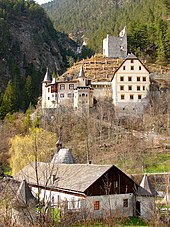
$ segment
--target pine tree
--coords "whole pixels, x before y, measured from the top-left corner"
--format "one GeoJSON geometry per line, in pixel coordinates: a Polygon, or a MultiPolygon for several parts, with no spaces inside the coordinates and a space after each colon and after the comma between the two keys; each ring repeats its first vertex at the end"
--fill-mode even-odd
{"type": "Polygon", "coordinates": [[[1,118],[5,117],[7,113],[13,114],[11,113],[13,113],[17,110],[16,107],[16,100],[17,100],[16,96],[16,92],[13,84],[11,80],[8,83],[5,93],[3,97],[1,108],[1,118]]]}

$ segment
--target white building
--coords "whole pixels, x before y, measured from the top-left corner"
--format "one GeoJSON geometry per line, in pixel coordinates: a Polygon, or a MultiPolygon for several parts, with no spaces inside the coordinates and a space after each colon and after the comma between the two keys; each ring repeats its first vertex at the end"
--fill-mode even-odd
{"type": "Polygon", "coordinates": [[[127,54],[127,40],[126,27],[124,27],[124,29],[120,32],[119,37],[115,37],[108,34],[107,33],[107,37],[103,40],[103,56],[111,58],[126,58],[127,54]]]}
{"type": "Polygon", "coordinates": [[[42,110],[51,109],[58,108],[56,107],[62,106],[75,107],[73,108],[77,111],[89,113],[89,109],[94,106],[93,105],[93,89],[91,86],[91,80],[85,78],[84,70],[82,65],[78,78],[77,79],[69,81],[57,81],[54,77],[51,82],[48,73],[48,69],[42,83],[42,110]]]}
{"type": "Polygon", "coordinates": [[[143,108],[147,102],[146,98],[149,90],[150,82],[149,76],[150,72],[149,71],[144,65],[135,55],[131,54],[130,53],[127,57],[114,73],[112,81],[112,90],[113,104],[115,105],[116,109],[122,113],[131,114],[137,113],[139,114],[143,112],[143,108]]]}

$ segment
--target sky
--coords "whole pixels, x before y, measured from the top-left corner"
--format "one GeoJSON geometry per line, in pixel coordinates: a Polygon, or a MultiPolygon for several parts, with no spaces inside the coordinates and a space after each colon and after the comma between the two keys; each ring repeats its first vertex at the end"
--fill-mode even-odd
{"type": "Polygon", "coordinates": [[[35,0],[35,2],[36,2],[41,5],[41,4],[49,2],[51,0],[35,0]]]}

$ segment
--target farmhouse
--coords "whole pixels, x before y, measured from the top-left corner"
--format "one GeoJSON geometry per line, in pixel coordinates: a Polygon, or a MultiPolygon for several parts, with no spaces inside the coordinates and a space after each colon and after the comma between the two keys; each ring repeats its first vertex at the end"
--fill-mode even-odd
{"type": "Polygon", "coordinates": [[[59,208],[62,212],[64,206],[64,211],[75,212],[78,219],[84,218],[88,219],[93,218],[95,219],[110,216],[140,216],[144,218],[151,218],[155,207],[155,199],[156,191],[150,191],[138,185],[127,175],[114,165],[77,164],[74,163],[68,151],[62,154],[63,148],[61,148],[54,156],[50,163],[45,163],[41,162],[35,163],[31,163],[15,175],[14,179],[18,181],[22,181],[23,177],[26,179],[34,194],[37,194],[39,187],[40,191],[40,199],[46,203],[44,204],[51,204],[52,207],[59,208]],[[36,173],[35,168],[37,168],[37,176],[36,173]]]}

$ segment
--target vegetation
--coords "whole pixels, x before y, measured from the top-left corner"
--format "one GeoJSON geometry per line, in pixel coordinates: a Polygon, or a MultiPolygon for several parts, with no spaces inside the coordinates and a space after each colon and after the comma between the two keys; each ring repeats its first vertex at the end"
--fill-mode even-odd
{"type": "Polygon", "coordinates": [[[170,55],[170,23],[169,16],[170,2],[167,0],[132,0],[128,1],[122,0],[121,1],[115,0],[91,0],[87,1],[83,0],[56,0],[42,5],[52,20],[56,29],[56,30],[64,32],[68,34],[70,33],[78,41],[82,36],[86,38],[89,47],[98,52],[102,52],[102,40],[106,37],[107,33],[118,36],[119,33],[124,26],[127,25],[128,43],[128,50],[131,52],[152,62],[156,62],[160,64],[166,64],[170,55]]]}
{"type": "Polygon", "coordinates": [[[62,74],[68,65],[67,60],[71,55],[74,60],[75,56],[76,44],[72,41],[64,34],[55,31],[51,22],[42,7],[37,4],[33,1],[17,0],[0,0],[0,39],[1,43],[0,48],[0,119],[4,119],[7,113],[12,113],[19,110],[26,111],[26,110],[31,102],[33,106],[37,104],[38,98],[41,92],[41,85],[47,66],[50,72],[62,74]]]}

